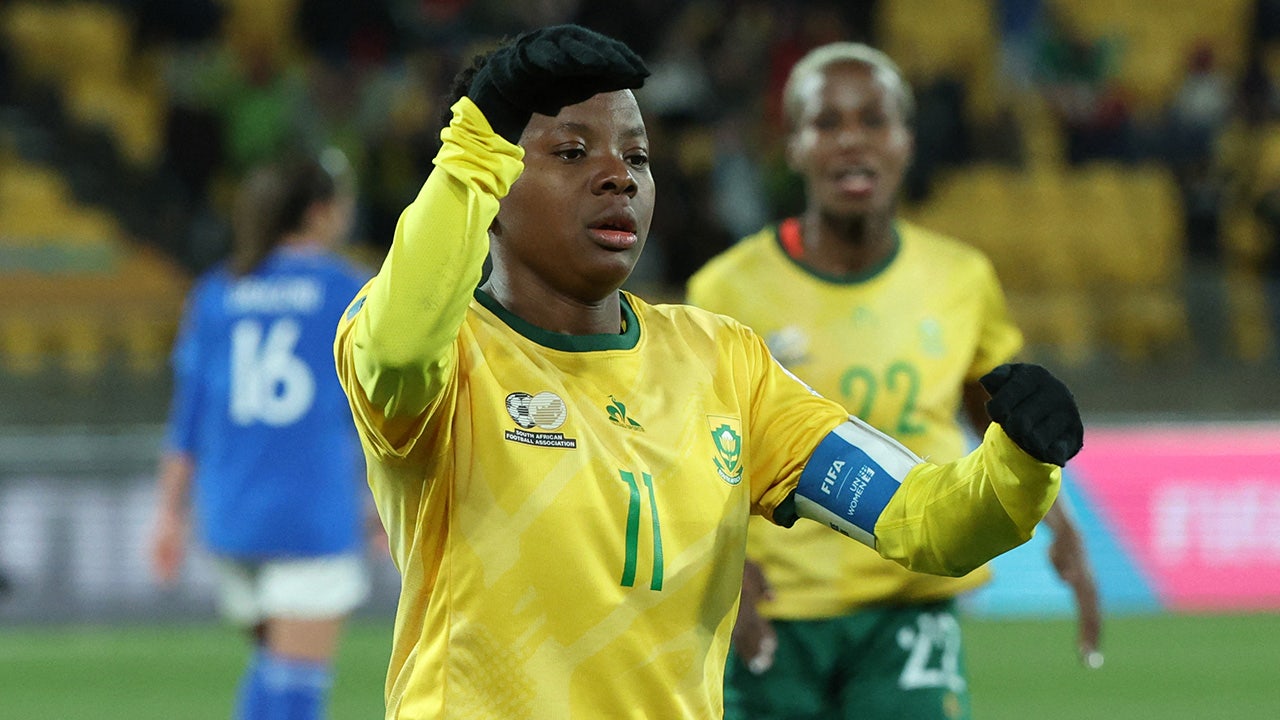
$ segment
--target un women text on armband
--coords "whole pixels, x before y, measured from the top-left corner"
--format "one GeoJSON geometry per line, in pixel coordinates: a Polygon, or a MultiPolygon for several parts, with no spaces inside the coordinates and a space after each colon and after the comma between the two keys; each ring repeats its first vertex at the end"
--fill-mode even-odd
{"type": "Polygon", "coordinates": [[[795,497],[797,515],[822,523],[873,548],[877,545],[874,533],[877,520],[910,469],[920,463],[921,459],[891,438],[875,430],[857,418],[851,417],[849,421],[837,427],[820,442],[802,471],[795,497]]]}

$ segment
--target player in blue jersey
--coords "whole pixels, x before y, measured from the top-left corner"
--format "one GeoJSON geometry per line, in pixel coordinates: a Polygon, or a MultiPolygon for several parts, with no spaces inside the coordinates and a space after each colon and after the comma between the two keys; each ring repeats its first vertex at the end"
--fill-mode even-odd
{"type": "Polygon", "coordinates": [[[251,174],[240,190],[233,220],[234,244],[231,258],[199,279],[190,294],[173,356],[175,387],[159,481],[159,508],[153,554],[155,575],[164,583],[175,579],[187,551],[189,527],[216,559],[222,608],[229,619],[252,630],[258,647],[242,679],[235,714],[236,718],[321,718],[342,622],[366,597],[369,586],[362,560],[362,508],[368,507],[359,446],[332,363],[332,336],[344,307],[368,277],[333,250],[350,232],[354,195],[344,175],[328,164],[305,159],[270,165],[251,174]]]}

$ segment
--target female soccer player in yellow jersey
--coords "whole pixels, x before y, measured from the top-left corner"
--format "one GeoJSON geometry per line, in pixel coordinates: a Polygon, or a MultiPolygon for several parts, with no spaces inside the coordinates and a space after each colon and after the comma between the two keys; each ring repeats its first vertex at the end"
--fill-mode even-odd
{"type": "MultiPolygon", "coordinates": [[[[775,357],[813,387],[922,456],[939,463],[963,455],[965,440],[958,416],[962,409],[980,433],[990,422],[979,377],[1020,350],[1022,337],[1008,317],[1001,288],[987,259],[968,246],[896,219],[896,199],[912,150],[912,94],[889,58],[864,44],[838,43],[817,48],[796,64],[784,89],[784,112],[789,124],[788,160],[805,181],[808,204],[803,214],[745,239],[697,272],[689,283],[689,302],[744,321],[766,339],[775,357]]],[[[748,568],[726,691],[727,718],[834,718],[938,720],[968,717],[968,697],[954,597],[988,580],[986,568],[955,578],[918,574],[886,560],[867,546],[843,542],[814,524],[783,532],[765,522],[751,523],[747,552],[754,564],[748,568]]],[[[1077,530],[1059,502],[1050,512],[1052,563],[1075,592],[1081,616],[1079,646],[1085,658],[1095,658],[1100,624],[1096,592],[1077,530]]]]}
{"type": "Polygon", "coordinates": [[[722,715],[723,675],[741,584],[748,517],[754,513],[786,526],[803,517],[817,519],[918,570],[960,575],[1027,539],[1057,494],[1061,468],[1083,441],[1079,415],[1068,389],[1038,365],[1007,366],[989,378],[997,420],[976,452],[948,465],[928,464],[802,384],[773,360],[762,340],[736,321],[686,306],[653,306],[619,289],[636,263],[649,228],[655,195],[644,123],[633,94],[648,72],[626,45],[576,26],[555,26],[526,34],[490,53],[474,73],[465,74],[434,167],[418,196],[402,215],[384,266],[351,303],[336,331],[335,358],[366,453],[369,481],[403,580],[386,687],[387,718],[645,718],[710,720],[722,715]],[[478,288],[486,254],[493,269],[478,288]]]}

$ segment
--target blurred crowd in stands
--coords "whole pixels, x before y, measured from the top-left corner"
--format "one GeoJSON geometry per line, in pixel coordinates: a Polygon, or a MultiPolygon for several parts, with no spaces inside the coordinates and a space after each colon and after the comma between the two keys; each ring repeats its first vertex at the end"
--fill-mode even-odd
{"type": "MultiPolygon", "coordinates": [[[[14,166],[54,172],[66,183],[70,205],[106,210],[115,220],[125,245],[152,248],[189,276],[222,258],[229,248],[227,213],[234,186],[246,169],[286,151],[339,148],[356,174],[361,197],[356,249],[372,264],[379,262],[398,216],[430,169],[449,83],[457,70],[501,37],[543,24],[577,22],[623,39],[645,57],[654,73],[639,98],[647,117],[659,198],[647,256],[634,282],[676,298],[691,271],[734,240],[799,209],[800,187],[783,162],[779,94],[790,64],[812,46],[836,40],[859,40],[884,48],[900,64],[917,92],[916,157],[906,186],[906,214],[1000,254],[1009,242],[1059,244],[1071,255],[1082,241],[1127,246],[1141,216],[1121,198],[1110,198],[1127,218],[1094,233],[1087,225],[1093,194],[1079,190],[1081,177],[1157,178],[1173,197],[1166,233],[1118,262],[1165,269],[1138,279],[1132,315],[1161,325],[1151,344],[1131,346],[1135,357],[1157,353],[1194,335],[1197,297],[1224,317],[1203,323],[1221,336],[1204,343],[1249,360],[1274,358],[1280,292],[1265,300],[1280,271],[1280,0],[952,0],[942,3],[919,0],[651,0],[644,2],[445,0],[10,0],[0,12],[0,152],[14,166]],[[1017,192],[1051,186],[1064,223],[1086,223],[1084,233],[1057,225],[1037,230],[1017,192]],[[1009,213],[1008,242],[983,238],[990,217],[1009,213]],[[1199,291],[1185,283],[1187,268],[1207,268],[1213,281],[1199,291]]],[[[1051,298],[1004,277],[1033,342],[1039,316],[1060,324],[1050,307],[1081,317],[1100,292],[1108,313],[1124,288],[1083,281],[1085,257],[1051,298]]],[[[1068,337],[1042,333],[1046,343],[1085,343],[1108,334],[1103,318],[1068,337]]],[[[5,242],[25,231],[0,221],[5,242]]],[[[0,343],[23,336],[0,323],[0,343]]],[[[1121,323],[1118,332],[1141,335],[1143,326],[1121,323]]],[[[1020,269],[996,258],[1002,277],[1020,269]]],[[[1010,252],[1009,257],[1035,263],[1035,253],[1010,252]]]]}

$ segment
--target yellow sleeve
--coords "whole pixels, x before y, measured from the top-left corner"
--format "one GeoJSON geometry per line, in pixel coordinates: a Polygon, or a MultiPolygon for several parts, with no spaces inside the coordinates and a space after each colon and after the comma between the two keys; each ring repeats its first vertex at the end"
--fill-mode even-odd
{"type": "Polygon", "coordinates": [[[1016,445],[994,422],[987,429],[982,444],[970,454],[946,465],[922,463],[911,470],[880,516],[875,526],[876,546],[881,555],[913,571],[950,576],[962,576],[1000,554],[1028,541],[1056,498],[1061,480],[1061,468],[1037,461],[1016,445]]]}
{"type": "Polygon", "coordinates": [[[979,337],[972,362],[966,374],[966,380],[975,381],[998,365],[1009,361],[1019,353],[1023,346],[1023,336],[1009,314],[1006,298],[993,267],[984,255],[981,265],[981,276],[974,285],[983,299],[983,310],[979,337]]]}
{"type": "Polygon", "coordinates": [[[737,324],[747,352],[752,380],[751,400],[747,434],[751,460],[749,470],[752,512],[776,523],[775,510],[794,493],[800,476],[818,441],[848,419],[848,413],[840,404],[820,395],[776,361],[761,338],[747,327],[737,324]]]}
{"type": "Polygon", "coordinates": [[[361,432],[383,453],[403,454],[406,433],[452,380],[457,360],[456,341],[488,252],[488,229],[498,210],[499,202],[522,172],[523,150],[494,133],[478,108],[465,96],[454,105],[452,123],[441,132],[442,147],[433,161],[435,166],[416,198],[400,216],[390,250],[380,270],[355,299],[339,326],[334,350],[339,377],[350,399],[361,432]]]}

